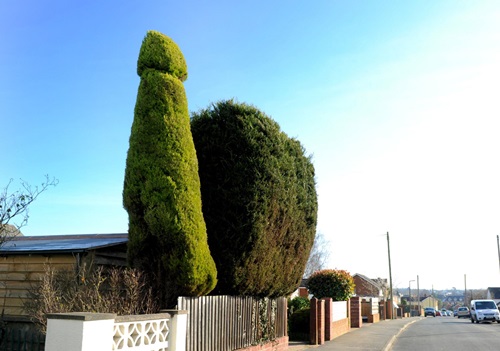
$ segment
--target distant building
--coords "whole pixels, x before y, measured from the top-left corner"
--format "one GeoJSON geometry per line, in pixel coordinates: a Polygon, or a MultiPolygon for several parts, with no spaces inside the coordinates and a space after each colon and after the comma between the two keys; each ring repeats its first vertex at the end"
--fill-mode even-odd
{"type": "Polygon", "coordinates": [[[451,305],[452,307],[460,305],[461,306],[465,305],[464,295],[462,294],[460,295],[447,295],[442,298],[443,305],[451,305]]]}
{"type": "Polygon", "coordinates": [[[353,280],[355,285],[355,289],[354,293],[356,296],[367,297],[377,297],[383,299],[387,299],[390,295],[389,291],[389,287],[387,279],[381,278],[368,278],[367,276],[357,273],[353,275],[353,280]]]}
{"type": "Polygon", "coordinates": [[[487,290],[487,297],[485,298],[489,299],[494,300],[497,305],[500,304],[500,287],[488,287],[487,290]]]}
{"type": "Polygon", "coordinates": [[[38,283],[48,266],[57,270],[65,270],[78,269],[85,262],[89,260],[94,264],[102,266],[123,266],[127,265],[126,258],[128,234],[92,234],[90,235],[62,235],[40,236],[18,236],[10,239],[0,247],[0,303],[2,307],[4,318],[19,320],[27,319],[23,310],[23,300],[28,298],[28,292],[31,287],[38,283]]]}

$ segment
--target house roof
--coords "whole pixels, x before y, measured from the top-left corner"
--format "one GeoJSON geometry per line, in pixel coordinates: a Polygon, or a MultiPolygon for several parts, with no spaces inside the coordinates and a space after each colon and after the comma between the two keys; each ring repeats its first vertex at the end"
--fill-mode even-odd
{"type": "Polygon", "coordinates": [[[9,239],[0,247],[0,255],[15,255],[24,254],[75,253],[80,252],[124,244],[128,242],[128,234],[87,234],[85,235],[61,235],[39,236],[20,236],[9,239]]]}
{"type": "Polygon", "coordinates": [[[488,287],[487,289],[490,293],[493,299],[500,299],[500,287],[488,287]]]}
{"type": "Polygon", "coordinates": [[[381,285],[380,282],[369,278],[368,277],[358,273],[357,273],[353,275],[356,276],[357,276],[378,289],[381,289],[381,285]]]}

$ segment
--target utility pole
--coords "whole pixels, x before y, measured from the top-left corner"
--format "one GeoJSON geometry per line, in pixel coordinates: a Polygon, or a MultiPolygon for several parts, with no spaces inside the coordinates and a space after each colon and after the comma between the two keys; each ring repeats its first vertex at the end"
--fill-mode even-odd
{"type": "Polygon", "coordinates": [[[420,298],[419,283],[419,275],[417,275],[417,293],[418,309],[417,316],[420,316],[421,314],[420,298]]]}
{"type": "Polygon", "coordinates": [[[408,297],[409,305],[409,317],[412,317],[412,303],[411,286],[411,282],[413,282],[416,280],[410,280],[409,283],[409,289],[408,287],[409,295],[409,299],[408,297]]]}
{"type": "Polygon", "coordinates": [[[467,289],[466,278],[466,274],[464,274],[464,284],[465,288],[464,293],[464,306],[465,306],[469,305],[467,303],[467,289]]]}
{"type": "Polygon", "coordinates": [[[500,267],[500,246],[499,239],[499,235],[497,235],[497,248],[498,252],[499,264],[499,269],[500,267]]]}
{"type": "Polygon", "coordinates": [[[390,313],[391,319],[394,319],[394,309],[393,292],[392,277],[391,262],[390,247],[389,232],[387,232],[387,238],[388,254],[389,272],[390,292],[389,300],[390,298],[390,303],[391,311],[390,313]]]}

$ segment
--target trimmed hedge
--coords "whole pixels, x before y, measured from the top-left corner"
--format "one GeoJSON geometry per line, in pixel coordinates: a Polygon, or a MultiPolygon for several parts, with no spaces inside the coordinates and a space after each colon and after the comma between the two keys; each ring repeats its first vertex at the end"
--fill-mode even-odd
{"type": "Polygon", "coordinates": [[[310,308],[304,308],[292,313],[289,319],[289,336],[290,340],[299,341],[309,341],[310,329],[310,315],[311,313],[310,308]]]}
{"type": "Polygon", "coordinates": [[[347,301],[353,295],[355,286],[352,276],[346,270],[339,270],[328,269],[314,272],[309,279],[307,285],[309,292],[314,295],[315,298],[319,299],[327,297],[331,298],[335,301],[347,301]]]}
{"type": "Polygon", "coordinates": [[[289,314],[290,314],[302,309],[307,308],[310,306],[310,301],[308,298],[304,297],[296,297],[288,301],[288,308],[289,314]]]}
{"type": "Polygon", "coordinates": [[[217,266],[218,284],[214,290],[214,294],[247,295],[264,297],[287,296],[299,286],[314,239],[316,230],[317,202],[314,175],[314,168],[299,141],[291,138],[281,131],[278,124],[255,107],[229,100],[219,102],[192,115],[191,128],[198,156],[204,216],[207,226],[209,246],[217,266]]]}
{"type": "Polygon", "coordinates": [[[171,39],[156,31],[149,31],[143,41],[138,61],[138,72],[141,77],[137,98],[127,157],[123,195],[124,206],[129,216],[129,233],[128,258],[131,265],[149,273],[152,285],[163,306],[169,307],[175,304],[177,296],[197,296],[209,293],[216,285],[216,268],[208,247],[205,223],[203,217],[197,159],[191,132],[187,100],[182,82],[187,76],[187,68],[181,51],[171,39]]]}

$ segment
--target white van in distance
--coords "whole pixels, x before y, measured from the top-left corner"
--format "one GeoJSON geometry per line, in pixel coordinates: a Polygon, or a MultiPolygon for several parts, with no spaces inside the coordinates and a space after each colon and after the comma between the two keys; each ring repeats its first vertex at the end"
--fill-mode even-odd
{"type": "Polygon", "coordinates": [[[471,300],[470,315],[471,321],[472,323],[476,322],[477,323],[485,321],[495,321],[500,323],[500,313],[497,306],[493,300],[471,300]]]}

